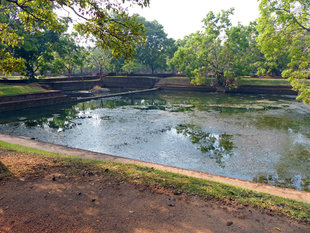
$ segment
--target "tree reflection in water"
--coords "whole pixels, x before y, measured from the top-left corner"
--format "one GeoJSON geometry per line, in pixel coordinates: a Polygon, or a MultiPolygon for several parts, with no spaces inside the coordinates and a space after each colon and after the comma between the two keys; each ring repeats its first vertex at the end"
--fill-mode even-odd
{"type": "Polygon", "coordinates": [[[41,128],[47,127],[61,131],[63,131],[67,129],[72,129],[75,125],[76,127],[76,123],[71,120],[78,118],[78,109],[74,108],[72,108],[64,111],[62,114],[56,115],[50,118],[42,118],[34,120],[27,120],[23,123],[28,127],[43,127],[41,128]]]}
{"type": "Polygon", "coordinates": [[[233,150],[235,147],[232,141],[233,136],[226,134],[219,134],[207,133],[203,131],[199,127],[189,124],[180,124],[176,126],[176,130],[178,134],[182,134],[187,137],[189,137],[192,143],[200,145],[200,150],[204,153],[208,154],[211,159],[215,159],[216,163],[222,168],[226,167],[225,166],[225,158],[233,155],[233,150]]]}

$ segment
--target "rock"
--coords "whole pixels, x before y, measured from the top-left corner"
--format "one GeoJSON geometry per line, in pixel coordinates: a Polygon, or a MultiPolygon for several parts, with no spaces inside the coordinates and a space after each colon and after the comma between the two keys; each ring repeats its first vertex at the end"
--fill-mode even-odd
{"type": "Polygon", "coordinates": [[[98,89],[93,89],[92,88],[91,93],[96,94],[103,94],[111,91],[110,90],[109,88],[100,88],[98,89]]]}
{"type": "Polygon", "coordinates": [[[27,220],[26,219],[25,224],[28,224],[32,222],[32,220],[27,220]]]}
{"type": "Polygon", "coordinates": [[[232,221],[228,221],[226,224],[226,226],[230,226],[234,224],[233,223],[232,221]]]}
{"type": "Polygon", "coordinates": [[[182,195],[183,193],[183,192],[175,190],[173,193],[175,195],[182,195]]]}
{"type": "Polygon", "coordinates": [[[171,198],[170,197],[167,201],[168,206],[173,207],[175,206],[175,202],[174,204],[175,199],[171,198]]]}

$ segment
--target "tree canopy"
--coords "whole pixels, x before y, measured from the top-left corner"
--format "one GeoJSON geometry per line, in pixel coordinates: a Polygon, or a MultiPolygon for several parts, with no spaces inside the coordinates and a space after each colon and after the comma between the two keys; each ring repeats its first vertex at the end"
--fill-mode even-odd
{"type": "MultiPolygon", "coordinates": [[[[310,77],[310,0],[261,0],[259,7],[261,16],[258,20],[258,26],[259,36],[257,40],[266,59],[269,64],[277,64],[279,59],[284,56],[285,56],[287,60],[283,65],[282,76],[289,79],[294,89],[299,91],[298,99],[302,99],[309,104],[310,100],[310,90],[303,81],[306,78],[310,77]]],[[[263,70],[268,73],[271,70],[263,70]]]]}
{"type": "MultiPolygon", "coordinates": [[[[101,0],[2,0],[0,3],[0,9],[3,15],[12,15],[20,21],[25,30],[31,33],[45,29],[57,32],[63,30],[65,24],[72,21],[73,17],[78,17],[79,21],[73,26],[79,33],[87,37],[95,37],[97,45],[105,49],[110,49],[115,56],[123,56],[127,58],[132,58],[135,53],[136,46],[143,43],[145,39],[144,33],[145,33],[143,25],[135,20],[135,17],[131,17],[124,6],[125,3],[144,7],[149,5],[149,0],[123,0],[119,1],[101,0]],[[67,11],[69,16],[62,18],[59,17],[55,11],[61,9],[67,11]]],[[[14,58],[10,52],[9,47],[20,47],[24,42],[24,38],[18,32],[16,28],[5,19],[6,17],[0,17],[0,72],[7,74],[15,71],[19,71],[24,64],[23,58],[14,58]]]]}
{"type": "Polygon", "coordinates": [[[215,84],[222,86],[230,86],[230,79],[242,75],[247,75],[251,72],[256,72],[256,64],[262,57],[257,47],[257,44],[255,40],[257,33],[254,22],[248,26],[244,26],[240,24],[237,26],[232,26],[230,19],[230,17],[233,13],[234,9],[228,9],[230,10],[222,11],[216,15],[213,12],[209,12],[203,20],[204,27],[203,30],[190,35],[180,42],[180,46],[171,61],[171,65],[179,71],[181,72],[185,72],[187,76],[194,77],[193,82],[197,84],[205,83],[207,77],[215,77],[217,83],[215,84]]]}
{"type": "Polygon", "coordinates": [[[170,38],[170,39],[167,38],[167,34],[165,33],[164,28],[160,23],[155,20],[153,21],[148,21],[143,17],[137,17],[137,21],[141,23],[145,26],[146,34],[146,43],[142,46],[138,46],[137,51],[137,60],[142,64],[151,69],[152,75],[156,69],[164,70],[167,66],[167,58],[172,56],[175,51],[174,46],[174,40],[170,38]]]}

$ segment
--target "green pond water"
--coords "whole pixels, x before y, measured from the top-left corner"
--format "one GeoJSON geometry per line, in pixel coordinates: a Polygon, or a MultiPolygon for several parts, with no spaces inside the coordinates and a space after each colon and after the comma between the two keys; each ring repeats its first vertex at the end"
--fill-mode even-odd
{"type": "Polygon", "coordinates": [[[75,105],[64,105],[0,114],[0,133],[22,136],[26,136],[53,143],[147,161],[215,174],[308,191],[310,190],[310,110],[290,96],[250,95],[228,95],[211,93],[191,92],[159,92],[83,102],[75,105]]]}

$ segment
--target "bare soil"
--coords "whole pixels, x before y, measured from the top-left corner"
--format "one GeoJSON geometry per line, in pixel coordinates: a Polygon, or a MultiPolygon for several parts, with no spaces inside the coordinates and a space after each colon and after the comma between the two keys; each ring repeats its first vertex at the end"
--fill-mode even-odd
{"type": "Polygon", "coordinates": [[[4,150],[0,151],[0,173],[10,171],[13,175],[9,178],[3,178],[0,182],[0,232],[137,232],[175,232],[179,233],[217,232],[221,233],[228,232],[310,232],[310,226],[302,224],[274,214],[272,212],[264,213],[257,209],[247,206],[234,205],[228,202],[221,202],[214,200],[205,200],[196,196],[190,196],[180,193],[174,193],[168,190],[139,185],[129,182],[120,181],[107,173],[94,173],[88,170],[74,172],[71,168],[59,165],[53,166],[54,160],[23,156],[18,153],[4,150]]]}

